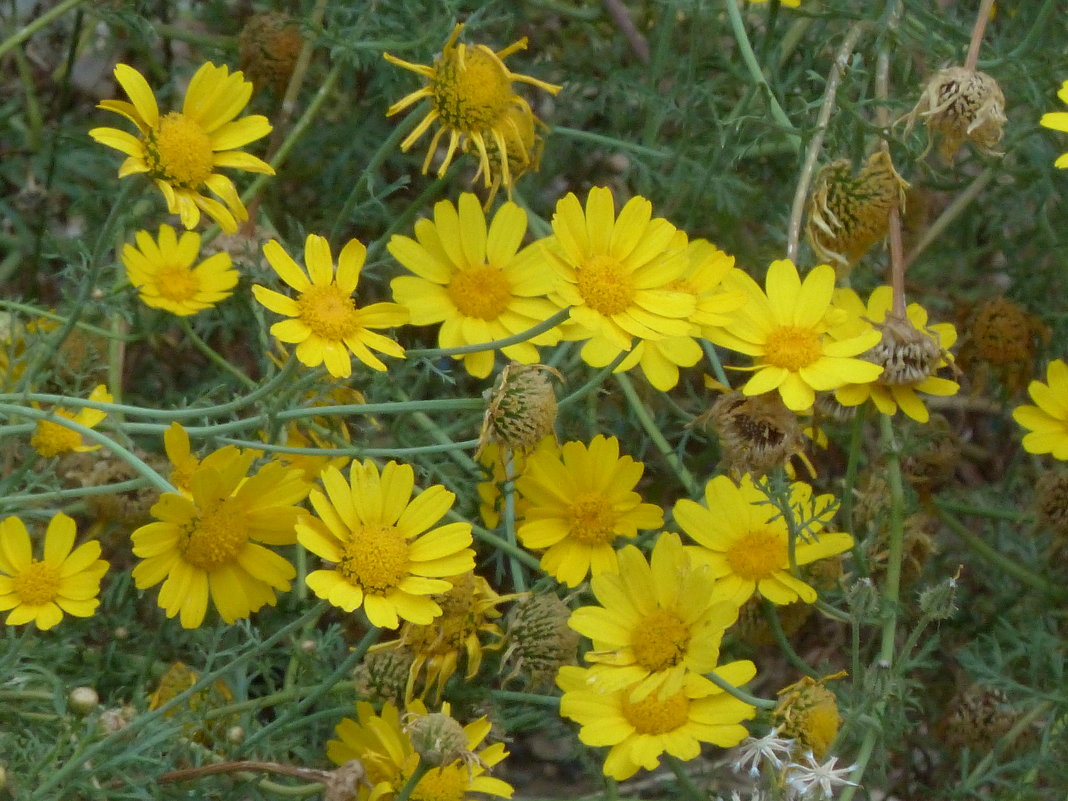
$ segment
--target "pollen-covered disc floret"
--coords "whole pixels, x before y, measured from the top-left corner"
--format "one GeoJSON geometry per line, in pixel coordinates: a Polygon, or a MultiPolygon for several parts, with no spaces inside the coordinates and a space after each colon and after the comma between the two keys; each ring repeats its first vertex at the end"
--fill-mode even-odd
{"type": "Polygon", "coordinates": [[[474,149],[478,155],[480,172],[487,187],[492,186],[495,180],[509,188],[513,181],[510,165],[513,157],[529,161],[529,155],[518,152],[523,138],[524,113],[533,116],[529,103],[513,91],[513,82],[527,83],[554,94],[562,87],[529,76],[511,72],[503,62],[507,56],[526,47],[526,39],[521,39],[504,49],[496,52],[485,45],[456,44],[464,25],[458,24],[453,30],[433,65],[422,65],[402,60],[388,53],[383,54],[387,61],[424,77],[427,85],[391,105],[386,116],[397,114],[424,98],[429,101],[430,109],[400,146],[406,152],[436,122],[440,126],[431,141],[421,170],[426,173],[442,136],[449,133],[446,153],[437,173],[443,176],[458,149],[474,149]],[[492,163],[488,152],[491,145],[496,155],[492,163]],[[519,109],[519,118],[512,109],[519,109]]]}
{"type": "Polygon", "coordinates": [[[453,584],[446,578],[465,573],[474,568],[470,523],[456,522],[436,525],[454,503],[455,495],[440,485],[432,485],[413,498],[414,469],[391,461],[380,470],[372,461],[352,462],[347,481],[338,469],[329,466],[321,473],[322,490],[312,489],[310,500],[316,516],[304,515],[296,526],[300,544],[329,563],[329,567],[311,572],[305,581],[318,596],[349,613],[362,607],[373,625],[396,629],[402,619],[425,626],[442,614],[442,608],[431,596],[449,591],[453,584]]]}
{"type": "Polygon", "coordinates": [[[238,223],[247,219],[248,214],[231,179],[216,169],[229,168],[274,175],[273,168],[258,158],[237,149],[265,136],[272,128],[265,116],[253,115],[235,119],[250,101],[253,86],[240,72],[230,73],[227,66],[216,66],[210,62],[201,66],[190,81],[181,110],[161,114],[151,88],[141,73],[126,64],[117,64],[113,74],[132,102],[109,100],[101,102],[98,107],[123,115],[138,128],[138,136],[113,128],[94,128],[89,133],[93,139],[128,155],[119,172],[119,178],[142,172],[153,179],[164,196],[170,213],[178,215],[187,230],[197,226],[202,210],[227,233],[236,232],[238,223]],[[203,193],[209,189],[219,200],[203,193]]]}
{"type": "Polygon", "coordinates": [[[252,287],[255,298],[269,310],[291,318],[274,324],[269,331],[281,342],[297,345],[296,356],[306,366],[324,365],[331,376],[343,378],[351,374],[351,354],[374,370],[385,371],[387,366],[371,351],[377,351],[398,358],[404,358],[404,350],[397,342],[373,330],[407,324],[409,317],[407,308],[394,303],[376,303],[363,307],[357,307],[354,297],[366,255],[366,247],[356,239],[350,240],[339,253],[336,271],[328,242],[322,237],[311,233],[306,238],[304,254],[307,270],[302,269],[274,239],[263,247],[264,254],[280,278],[299,294],[294,299],[259,284],[252,287]]]}

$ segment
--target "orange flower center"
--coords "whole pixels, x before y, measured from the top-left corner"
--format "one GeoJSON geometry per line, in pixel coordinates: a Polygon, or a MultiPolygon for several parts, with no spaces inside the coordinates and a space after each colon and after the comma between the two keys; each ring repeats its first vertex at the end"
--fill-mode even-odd
{"type": "Polygon", "coordinates": [[[734,574],[744,579],[757,582],[769,578],[778,570],[788,563],[788,545],[786,540],[781,534],[772,530],[763,529],[748,532],[732,545],[726,556],[728,565],[734,574]]]}
{"type": "MultiPolygon", "coordinates": [[[[73,451],[82,446],[82,436],[77,432],[56,422],[45,420],[40,420],[31,439],[31,445],[41,456],[48,458],[73,451]]],[[[72,415],[61,409],[57,409],[55,415],[68,419],[73,419],[72,415]]]]}
{"type": "Polygon", "coordinates": [[[635,729],[638,734],[664,734],[675,731],[688,723],[689,700],[682,691],[663,699],[658,698],[656,693],[651,693],[639,701],[633,702],[629,700],[630,690],[623,690],[621,701],[621,714],[635,729]]]}
{"type": "Polygon", "coordinates": [[[506,309],[511,299],[511,288],[500,268],[486,264],[476,267],[459,271],[451,279],[447,288],[448,295],[462,315],[485,320],[497,320],[506,309]]]}
{"type": "Polygon", "coordinates": [[[611,541],[618,535],[615,530],[616,514],[607,500],[600,493],[587,493],[578,497],[570,506],[571,524],[570,536],[582,544],[591,545],[600,545],[611,541]]]}
{"type": "Polygon", "coordinates": [[[158,271],[155,283],[160,295],[169,301],[180,303],[194,298],[200,290],[200,283],[193,269],[187,266],[178,264],[167,264],[158,271]]]}
{"type": "Polygon", "coordinates": [[[32,559],[31,564],[12,578],[12,588],[20,603],[29,606],[40,606],[53,601],[58,596],[60,587],[61,577],[59,568],[48,562],[42,562],[32,559]]]}
{"type": "Polygon", "coordinates": [[[610,316],[624,312],[632,305],[635,292],[630,275],[619,261],[607,255],[597,254],[587,259],[578,269],[577,289],[589,307],[605,316],[610,316]]]}
{"type": "Polygon", "coordinates": [[[328,341],[340,341],[357,333],[359,329],[359,315],[352,297],[343,293],[334,283],[326,285],[313,285],[300,294],[296,302],[298,306],[300,319],[311,329],[312,333],[328,341]]]}
{"type": "Polygon", "coordinates": [[[360,586],[365,592],[382,595],[392,590],[410,573],[409,548],[408,542],[398,529],[391,525],[365,525],[352,533],[337,570],[350,584],[360,586]]]}
{"type": "Polygon", "coordinates": [[[152,177],[159,178],[184,189],[198,189],[212,173],[214,165],[214,155],[211,137],[198,122],[179,112],[171,112],[160,118],[158,126],[147,133],[146,149],[152,177]]]}
{"type": "Polygon", "coordinates": [[[769,364],[795,372],[818,361],[822,355],[820,334],[813,329],[793,326],[779,326],[768,335],[765,346],[765,361],[769,364]]]}
{"type": "Polygon", "coordinates": [[[505,113],[514,98],[508,71],[501,61],[487,48],[481,46],[472,48],[461,45],[457,49],[448,50],[438,59],[429,86],[432,106],[438,113],[445,126],[467,133],[478,132],[495,127],[505,113]]]}
{"type": "Polygon", "coordinates": [[[635,631],[632,646],[637,664],[651,672],[656,672],[674,666],[684,659],[690,638],[690,631],[688,626],[680,620],[676,614],[659,608],[644,619],[635,631]]]}
{"type": "Polygon", "coordinates": [[[211,502],[201,511],[191,529],[185,531],[184,542],[180,541],[178,547],[185,561],[197,568],[211,572],[223,566],[234,564],[238,555],[249,540],[248,526],[242,503],[232,496],[211,502]]]}

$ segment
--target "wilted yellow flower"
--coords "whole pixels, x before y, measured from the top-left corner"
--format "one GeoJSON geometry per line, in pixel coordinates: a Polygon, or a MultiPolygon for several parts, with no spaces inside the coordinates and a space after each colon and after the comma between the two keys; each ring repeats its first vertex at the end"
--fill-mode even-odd
{"type": "MultiPolygon", "coordinates": [[[[100,449],[100,444],[86,444],[82,434],[60,423],[49,420],[39,420],[31,439],[31,444],[40,455],[47,458],[70,452],[85,452],[100,449]]],[[[92,429],[107,417],[107,412],[83,406],[75,415],[60,407],[52,411],[56,417],[65,419],[92,429]]],[[[89,401],[100,403],[111,403],[113,398],[104,384],[95,387],[88,397],[89,401]]]]}

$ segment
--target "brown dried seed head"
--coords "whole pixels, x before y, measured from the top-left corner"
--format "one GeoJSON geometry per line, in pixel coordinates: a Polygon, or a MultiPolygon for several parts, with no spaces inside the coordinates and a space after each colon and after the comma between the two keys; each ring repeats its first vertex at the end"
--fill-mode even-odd
{"type": "Polygon", "coordinates": [[[511,362],[501,373],[496,385],[487,394],[487,406],[483,421],[476,458],[489,442],[498,442],[503,449],[525,451],[533,449],[541,439],[553,432],[557,410],[556,396],[546,372],[562,380],[560,373],[553,368],[541,364],[527,365],[511,362]]]}
{"type": "Polygon", "coordinates": [[[258,90],[270,86],[280,96],[285,90],[303,45],[304,41],[297,23],[285,15],[274,11],[254,15],[249,18],[238,36],[239,66],[258,90]]]}
{"type": "Polygon", "coordinates": [[[984,153],[991,155],[1003,155],[992,149],[1002,138],[1004,123],[1008,120],[1004,113],[1005,97],[996,81],[986,73],[959,67],[950,67],[935,74],[924,89],[917,104],[908,116],[908,130],[920,116],[925,119],[929,134],[936,132],[941,136],[940,155],[950,161],[964,141],[970,141],[984,153]]]}
{"type": "Polygon", "coordinates": [[[883,323],[875,325],[882,331],[882,338],[878,344],[864,355],[863,359],[883,366],[884,371],[877,381],[885,385],[910,385],[922,381],[936,371],[943,358],[943,351],[934,336],[918,329],[906,318],[888,314],[883,323]]]}
{"type": "Polygon", "coordinates": [[[785,463],[792,455],[801,452],[804,440],[799,422],[795,414],[785,407],[778,393],[747,397],[735,391],[722,394],[713,405],[708,415],[719,436],[723,460],[731,472],[739,475],[747,473],[756,478],[785,463]]]}

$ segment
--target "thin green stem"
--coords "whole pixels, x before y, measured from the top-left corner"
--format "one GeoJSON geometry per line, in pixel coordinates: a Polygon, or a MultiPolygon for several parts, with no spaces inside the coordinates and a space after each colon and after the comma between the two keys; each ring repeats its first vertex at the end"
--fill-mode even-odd
{"type": "Polygon", "coordinates": [[[703,674],[707,679],[730,695],[743,702],[761,709],[772,709],[778,705],[776,701],[755,696],[728,682],[713,671],[707,674],[703,674]]]}
{"type": "Polygon", "coordinates": [[[563,409],[580,400],[598,388],[610,377],[617,366],[629,355],[624,350],[613,361],[591,377],[587,382],[558,401],[558,408],[563,409]]]}
{"type": "Polygon", "coordinates": [[[258,386],[256,382],[218,353],[196,333],[187,317],[178,317],[179,325],[198,351],[219,368],[229,373],[248,388],[253,390],[258,386]]]}
{"type": "MultiPolygon", "coordinates": [[[[516,532],[515,471],[515,463],[514,454],[505,448],[502,452],[504,460],[505,480],[501,489],[504,502],[502,519],[506,540],[518,550],[518,544],[516,532]]],[[[514,587],[517,592],[524,592],[528,589],[525,577],[519,560],[508,554],[507,556],[514,587]]]]}
{"type": "Polygon", "coordinates": [[[682,795],[692,801],[706,801],[708,794],[700,790],[687,773],[684,766],[680,760],[669,753],[665,755],[665,760],[675,776],[679,787],[682,791],[682,795]]]}
{"type": "Polygon", "coordinates": [[[560,697],[535,694],[531,693],[505,690],[490,689],[489,693],[491,697],[500,700],[541,706],[555,710],[559,709],[560,697]]]}
{"type": "Polygon", "coordinates": [[[894,657],[902,565],[904,529],[904,491],[899,451],[890,416],[879,414],[882,451],[887,455],[887,477],[890,494],[889,542],[885,582],[882,591],[884,603],[880,655],[880,659],[884,665],[892,665],[894,657]]]}
{"type": "Polygon", "coordinates": [[[42,29],[51,24],[70,11],[82,4],[86,0],[65,0],[48,11],[35,18],[0,44],[0,58],[42,29]]]}
{"type": "Polygon", "coordinates": [[[806,663],[795,650],[783,630],[779,616],[774,604],[765,598],[761,598],[762,611],[776,644],[790,663],[801,672],[810,677],[818,679],[821,675],[806,663]]]}
{"type": "Polygon", "coordinates": [[[712,368],[714,376],[720,383],[727,387],[731,386],[714,345],[707,340],[701,338],[700,343],[712,368]]]}
{"type": "Polygon", "coordinates": [[[499,349],[507,346],[524,342],[544,332],[552,329],[568,319],[570,309],[563,309],[549,318],[522,332],[501,339],[449,348],[434,348],[410,349],[405,352],[407,358],[423,357],[428,358],[438,358],[444,356],[453,356],[499,349]]]}
{"type": "Polygon", "coordinates": [[[430,763],[424,758],[421,755],[416,768],[400,790],[395,796],[393,801],[407,801],[421,780],[432,767],[430,763]]]}
{"type": "Polygon", "coordinates": [[[656,447],[673,471],[684,489],[692,497],[696,497],[700,490],[698,483],[659,429],[635,390],[628,376],[624,373],[618,373],[613,376],[624,394],[632,410],[642,426],[656,447]]]}

